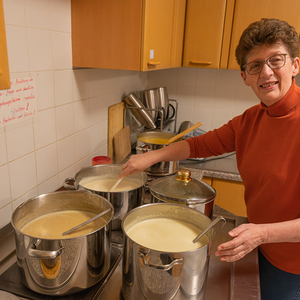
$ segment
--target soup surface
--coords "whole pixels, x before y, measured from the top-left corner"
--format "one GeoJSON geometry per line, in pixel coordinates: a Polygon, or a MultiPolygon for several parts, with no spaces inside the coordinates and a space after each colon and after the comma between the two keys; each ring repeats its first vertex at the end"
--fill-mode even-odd
{"type": "Polygon", "coordinates": [[[135,242],[143,246],[154,250],[168,252],[182,252],[197,249],[209,242],[208,236],[204,235],[200,240],[195,243],[192,242],[201,231],[202,230],[193,225],[179,220],[164,218],[154,218],[145,220],[138,223],[126,230],[127,235],[135,242]]]}
{"type": "Polygon", "coordinates": [[[147,143],[154,144],[169,144],[167,143],[169,139],[162,138],[148,137],[146,138],[142,138],[138,139],[140,140],[147,143]]]}
{"type": "Polygon", "coordinates": [[[90,223],[67,235],[63,236],[62,235],[64,232],[92,218],[95,214],[90,212],[71,210],[67,210],[65,211],[55,212],[44,215],[37,218],[31,221],[21,228],[21,230],[24,234],[35,237],[49,239],[59,239],[70,238],[79,236],[87,234],[96,230],[100,228],[106,224],[106,220],[101,217],[90,223]]]}
{"type": "MultiPolygon", "coordinates": [[[[117,179],[106,179],[100,176],[93,176],[91,177],[85,178],[80,181],[79,184],[85,188],[92,190],[103,192],[109,192],[112,187],[116,183],[117,179]]],[[[136,189],[140,187],[140,185],[125,178],[123,178],[113,191],[114,192],[119,192],[128,191],[136,189]]]]}

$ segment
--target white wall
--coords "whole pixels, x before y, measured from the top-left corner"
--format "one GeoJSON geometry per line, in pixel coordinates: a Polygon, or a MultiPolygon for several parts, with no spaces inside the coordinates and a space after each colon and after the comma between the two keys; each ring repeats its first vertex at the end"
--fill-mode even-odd
{"type": "Polygon", "coordinates": [[[125,94],[138,90],[142,90],[146,86],[147,74],[138,72],[106,70],[72,70],[70,0],[3,0],[4,9],[10,72],[11,78],[19,78],[32,76],[36,78],[38,112],[36,118],[0,128],[0,228],[9,223],[12,212],[20,203],[37,195],[54,191],[63,184],[64,179],[75,175],[80,169],[91,165],[91,160],[94,155],[107,155],[107,136],[108,106],[112,105],[121,101],[125,94]]]}
{"type": "Polygon", "coordinates": [[[120,102],[125,94],[163,85],[167,87],[170,98],[177,99],[179,104],[178,124],[186,120],[203,123],[202,128],[207,131],[218,127],[236,115],[258,102],[251,89],[244,85],[238,71],[182,68],[145,73],[113,70],[72,70],[70,0],[3,0],[6,26],[9,62],[11,78],[19,78],[32,76],[36,78],[38,109],[38,115],[33,119],[0,128],[0,228],[9,223],[12,212],[22,202],[37,195],[54,191],[63,184],[64,179],[75,175],[80,169],[91,165],[91,160],[94,155],[107,155],[107,136],[108,106],[120,102]]]}

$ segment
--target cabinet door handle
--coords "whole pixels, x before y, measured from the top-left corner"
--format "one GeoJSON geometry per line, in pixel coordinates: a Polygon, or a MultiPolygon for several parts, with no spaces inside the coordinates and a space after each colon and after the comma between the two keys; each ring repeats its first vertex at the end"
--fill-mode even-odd
{"type": "Polygon", "coordinates": [[[212,62],[202,61],[190,61],[190,63],[195,64],[210,65],[212,64],[212,62]]]}
{"type": "Polygon", "coordinates": [[[148,61],[147,64],[150,65],[159,65],[162,63],[160,62],[156,61],[158,62],[152,61],[148,61]]]}

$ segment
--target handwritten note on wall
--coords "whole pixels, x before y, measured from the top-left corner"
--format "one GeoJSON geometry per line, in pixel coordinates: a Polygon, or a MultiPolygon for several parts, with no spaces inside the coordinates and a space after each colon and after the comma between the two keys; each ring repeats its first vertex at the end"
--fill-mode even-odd
{"type": "Polygon", "coordinates": [[[0,127],[15,123],[22,120],[35,117],[37,113],[37,106],[36,93],[35,78],[30,77],[26,78],[15,79],[11,81],[11,88],[7,90],[0,90],[0,127]]]}

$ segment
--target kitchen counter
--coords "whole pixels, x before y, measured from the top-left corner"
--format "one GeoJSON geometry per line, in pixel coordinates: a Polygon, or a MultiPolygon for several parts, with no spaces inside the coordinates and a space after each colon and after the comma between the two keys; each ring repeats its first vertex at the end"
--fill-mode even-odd
{"type": "Polygon", "coordinates": [[[242,180],[237,168],[236,157],[235,152],[229,153],[214,157],[210,157],[203,159],[191,159],[180,161],[179,168],[187,168],[192,172],[192,176],[198,179],[202,179],[202,177],[209,177],[222,179],[235,181],[242,182],[242,180]]]}

